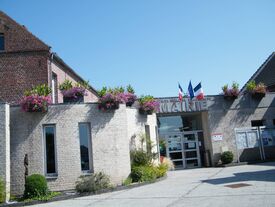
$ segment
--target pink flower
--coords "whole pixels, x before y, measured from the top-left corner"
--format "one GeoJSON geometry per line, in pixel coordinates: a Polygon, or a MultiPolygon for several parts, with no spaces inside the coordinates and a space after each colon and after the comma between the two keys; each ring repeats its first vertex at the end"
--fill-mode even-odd
{"type": "Polygon", "coordinates": [[[26,112],[46,112],[48,108],[48,105],[52,103],[51,101],[51,97],[49,96],[45,96],[32,95],[28,96],[24,96],[20,103],[21,107],[22,110],[26,112]]]}

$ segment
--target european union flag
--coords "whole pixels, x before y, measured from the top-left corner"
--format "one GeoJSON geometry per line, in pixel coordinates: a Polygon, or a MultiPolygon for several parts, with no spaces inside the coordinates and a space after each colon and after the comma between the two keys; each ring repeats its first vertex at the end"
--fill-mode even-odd
{"type": "Polygon", "coordinates": [[[194,92],[193,87],[191,81],[189,83],[188,90],[189,96],[191,100],[194,98],[194,92]]]}

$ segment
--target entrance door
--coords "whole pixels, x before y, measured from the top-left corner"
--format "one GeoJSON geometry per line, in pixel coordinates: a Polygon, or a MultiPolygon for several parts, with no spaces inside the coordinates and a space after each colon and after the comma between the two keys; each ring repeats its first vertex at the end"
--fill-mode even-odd
{"type": "Polygon", "coordinates": [[[184,149],[183,149],[185,160],[185,164],[186,168],[192,168],[201,167],[200,153],[199,149],[198,134],[197,132],[191,132],[189,133],[184,133],[183,139],[183,143],[184,149]]]}
{"type": "Polygon", "coordinates": [[[176,168],[190,168],[201,167],[200,153],[199,148],[198,135],[198,131],[193,131],[189,132],[177,133],[167,135],[166,138],[167,154],[169,157],[173,162],[176,168]]]}
{"type": "Polygon", "coordinates": [[[178,134],[174,133],[176,134],[171,134],[166,136],[166,142],[167,154],[176,167],[174,168],[185,168],[185,160],[184,158],[182,138],[183,138],[182,134],[178,134]]]}

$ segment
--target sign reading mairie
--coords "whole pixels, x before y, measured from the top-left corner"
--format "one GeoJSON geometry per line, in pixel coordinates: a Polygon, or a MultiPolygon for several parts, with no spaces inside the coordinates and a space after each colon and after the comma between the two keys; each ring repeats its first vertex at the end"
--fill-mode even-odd
{"type": "Polygon", "coordinates": [[[199,100],[193,100],[191,101],[190,99],[186,98],[183,99],[181,103],[178,98],[179,97],[173,97],[171,98],[160,98],[156,99],[158,100],[160,104],[160,108],[158,113],[167,113],[186,112],[190,112],[203,111],[208,110],[207,103],[207,99],[203,100],[197,101],[199,100]]]}

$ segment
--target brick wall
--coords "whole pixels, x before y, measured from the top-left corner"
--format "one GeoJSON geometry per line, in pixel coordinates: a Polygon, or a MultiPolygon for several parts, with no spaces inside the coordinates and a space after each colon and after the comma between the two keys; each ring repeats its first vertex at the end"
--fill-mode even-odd
{"type": "Polygon", "coordinates": [[[5,184],[6,200],[9,200],[10,192],[10,138],[9,121],[10,116],[9,109],[9,105],[0,103],[0,177],[4,182],[5,184]]]}
{"type": "Polygon", "coordinates": [[[46,84],[48,83],[47,60],[47,53],[43,52],[27,52],[23,53],[0,53],[0,100],[2,100],[14,104],[20,103],[19,102],[22,97],[25,90],[30,88],[34,85],[45,83],[46,84]]]}
{"type": "Polygon", "coordinates": [[[49,50],[49,46],[48,46],[40,40],[27,30],[27,28],[19,24],[12,19],[0,10],[0,33],[4,33],[5,41],[5,52],[31,51],[35,50],[37,51],[42,50],[47,51],[49,50]]]}
{"type": "MultiPolygon", "coordinates": [[[[56,63],[52,62],[51,64],[51,68],[52,72],[56,74],[57,75],[57,79],[58,85],[61,84],[67,79],[75,83],[80,79],[73,74],[68,71],[61,66],[56,63]]],[[[87,96],[84,96],[84,102],[97,102],[98,100],[98,99],[94,92],[90,91],[87,91],[87,96]]],[[[58,90],[58,103],[63,103],[63,96],[60,90],[58,90]]]]}
{"type": "MultiPolygon", "coordinates": [[[[40,84],[46,84],[51,85],[51,73],[50,68],[53,68],[53,70],[57,75],[59,83],[63,82],[66,77],[75,81],[79,81],[80,78],[75,74],[66,68],[61,67],[49,62],[50,48],[46,44],[36,37],[25,27],[19,24],[2,12],[0,10],[0,33],[4,33],[4,40],[5,50],[0,52],[0,101],[4,101],[13,104],[18,104],[25,90],[29,89],[33,86],[40,84]]],[[[96,93],[90,89],[84,99],[85,102],[96,102],[97,98],[96,93]]],[[[58,95],[59,103],[63,103],[63,98],[61,94],[58,95]]]]}
{"type": "Polygon", "coordinates": [[[47,58],[49,54],[49,47],[36,37],[32,34],[24,27],[17,23],[5,14],[0,11],[0,33],[4,34],[5,51],[0,51],[0,100],[8,102],[13,104],[17,104],[20,100],[25,90],[30,88],[34,85],[45,83],[48,83],[48,75],[47,58]]]}
{"type": "MultiPolygon", "coordinates": [[[[141,133],[133,126],[144,125],[149,122],[145,117],[141,119],[134,117],[130,118],[130,116],[138,114],[136,109],[129,109],[124,105],[120,105],[119,109],[112,112],[103,112],[99,111],[96,104],[61,104],[57,105],[50,105],[48,113],[26,113],[21,111],[19,107],[11,107],[11,170],[11,189],[14,194],[23,193],[24,187],[24,155],[28,153],[29,161],[29,174],[37,173],[44,174],[43,133],[43,124],[56,124],[56,130],[57,168],[58,174],[58,178],[48,180],[49,186],[51,190],[66,190],[75,188],[75,182],[81,174],[80,161],[79,133],[78,126],[80,122],[87,122],[91,124],[92,159],[93,169],[96,172],[102,171],[109,175],[114,184],[121,184],[124,179],[130,174],[129,135],[136,133],[141,133]],[[130,123],[133,127],[128,127],[130,123]]],[[[150,120],[150,124],[156,126],[156,120],[154,115],[150,120]]]]}

